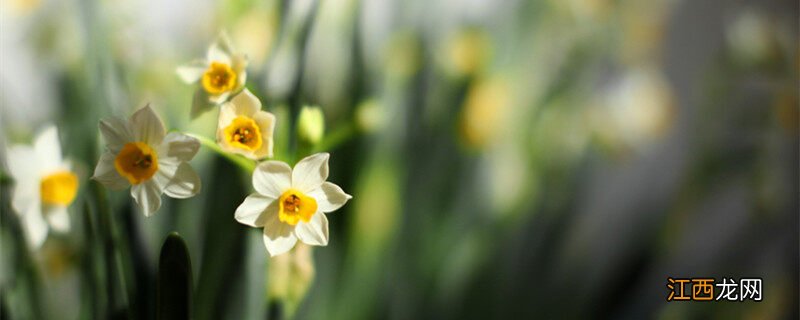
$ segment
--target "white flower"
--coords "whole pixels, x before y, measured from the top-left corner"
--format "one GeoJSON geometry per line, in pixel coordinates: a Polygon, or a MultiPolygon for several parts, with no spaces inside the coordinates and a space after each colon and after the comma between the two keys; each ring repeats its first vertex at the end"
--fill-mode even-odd
{"type": "Polygon", "coordinates": [[[142,210],[145,216],[150,216],[160,209],[162,192],[173,198],[188,198],[197,194],[201,186],[200,178],[188,163],[198,151],[200,145],[197,139],[180,133],[172,132],[166,135],[164,125],[148,104],[134,113],[127,122],[119,118],[109,118],[100,121],[99,129],[105,139],[107,151],[101,156],[92,178],[112,189],[122,189],[132,184],[131,195],[142,210]]]}
{"type": "Polygon", "coordinates": [[[34,248],[39,248],[46,238],[49,227],[60,232],[66,232],[71,228],[67,208],[75,198],[79,184],[77,175],[72,171],[72,167],[69,162],[62,159],[60,144],[56,128],[52,126],[47,128],[35,138],[33,149],[29,146],[16,145],[9,148],[8,153],[8,164],[11,176],[16,180],[12,198],[12,207],[20,216],[23,228],[29,245],[34,248]]]}
{"type": "Polygon", "coordinates": [[[185,83],[200,83],[199,87],[195,93],[191,113],[193,118],[215,106],[220,105],[228,100],[231,96],[244,88],[246,77],[247,58],[244,54],[236,52],[232,46],[227,36],[223,32],[215,43],[211,45],[204,60],[196,60],[177,68],[176,73],[185,83]]]}
{"type": "Polygon", "coordinates": [[[219,114],[217,134],[217,141],[223,150],[243,155],[255,160],[273,156],[273,133],[275,125],[275,117],[271,113],[261,110],[261,103],[249,90],[245,90],[223,105],[219,114]]]}
{"type": "Polygon", "coordinates": [[[254,227],[263,227],[263,239],[267,250],[271,256],[279,255],[293,248],[298,239],[309,245],[325,246],[328,242],[328,221],[325,214],[336,210],[345,204],[352,197],[344,192],[339,186],[327,181],[329,153],[318,153],[305,158],[298,162],[293,170],[285,163],[278,161],[264,161],[253,172],[253,183],[256,193],[249,195],[234,213],[237,222],[254,227]]]}

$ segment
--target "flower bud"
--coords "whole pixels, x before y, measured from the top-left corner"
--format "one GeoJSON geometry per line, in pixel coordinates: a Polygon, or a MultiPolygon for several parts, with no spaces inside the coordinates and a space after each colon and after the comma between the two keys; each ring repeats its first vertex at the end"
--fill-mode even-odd
{"type": "Polygon", "coordinates": [[[370,133],[383,128],[385,126],[384,111],[378,101],[374,99],[370,99],[362,102],[356,107],[356,120],[359,130],[366,133],[370,133]]]}
{"type": "Polygon", "coordinates": [[[306,106],[301,109],[298,119],[297,131],[299,139],[304,142],[314,145],[320,142],[323,137],[325,129],[325,124],[323,112],[319,107],[308,107],[306,106]]]}
{"type": "Polygon", "coordinates": [[[302,243],[298,243],[294,249],[287,253],[273,257],[270,261],[270,265],[268,271],[268,285],[267,290],[268,298],[273,301],[277,301],[282,304],[283,310],[289,318],[294,314],[297,308],[305,297],[314,279],[315,271],[313,257],[313,251],[311,247],[302,243]]]}

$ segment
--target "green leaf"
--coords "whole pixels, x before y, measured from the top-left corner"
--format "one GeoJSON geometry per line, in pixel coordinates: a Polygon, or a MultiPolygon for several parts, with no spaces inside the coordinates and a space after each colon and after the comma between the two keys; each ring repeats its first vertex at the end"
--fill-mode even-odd
{"type": "Polygon", "coordinates": [[[245,245],[245,235],[249,228],[233,219],[235,210],[247,195],[240,170],[220,157],[216,157],[213,163],[207,191],[209,195],[202,217],[208,227],[203,240],[202,257],[200,261],[195,313],[197,320],[212,319],[241,319],[243,312],[241,306],[244,299],[242,287],[246,280],[245,245]]]}
{"type": "Polygon", "coordinates": [[[193,282],[192,277],[191,263],[187,246],[182,238],[176,232],[172,232],[167,238],[163,244],[159,260],[157,283],[157,319],[190,319],[191,317],[193,282]]]}
{"type": "Polygon", "coordinates": [[[195,119],[204,113],[214,108],[216,104],[210,103],[208,94],[201,88],[198,88],[194,94],[190,114],[191,119],[195,119]]]}

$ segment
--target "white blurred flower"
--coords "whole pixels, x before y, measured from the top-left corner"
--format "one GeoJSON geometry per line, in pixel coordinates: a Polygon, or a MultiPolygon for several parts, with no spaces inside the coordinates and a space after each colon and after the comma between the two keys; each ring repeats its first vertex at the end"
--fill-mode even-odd
{"type": "Polygon", "coordinates": [[[191,113],[193,118],[215,106],[223,104],[234,94],[242,90],[246,82],[247,57],[242,53],[237,52],[232,46],[226,34],[222,33],[215,43],[211,45],[204,60],[196,60],[176,69],[177,74],[185,83],[200,83],[199,87],[195,93],[191,113]]]}
{"type": "Polygon", "coordinates": [[[79,184],[77,175],[73,172],[71,163],[62,159],[61,148],[56,127],[50,126],[36,137],[33,147],[20,145],[11,146],[8,152],[8,165],[15,182],[12,199],[12,206],[19,215],[29,245],[34,248],[39,248],[46,238],[49,227],[59,232],[67,232],[70,228],[70,223],[67,208],[73,201],[77,193],[79,184]]]}
{"type": "Polygon", "coordinates": [[[754,9],[745,9],[738,13],[728,24],[725,29],[725,33],[726,39],[735,57],[744,63],[752,65],[769,61],[769,60],[778,56],[780,52],[780,48],[778,36],[780,30],[776,27],[776,23],[767,15],[754,9]]]}
{"type": "Polygon", "coordinates": [[[261,110],[261,102],[248,90],[246,89],[222,106],[218,119],[217,140],[222,149],[228,152],[240,154],[255,160],[273,156],[273,135],[275,124],[275,115],[261,110]]]}
{"type": "Polygon", "coordinates": [[[628,71],[618,84],[612,87],[605,98],[605,102],[608,108],[607,123],[603,126],[614,138],[630,146],[642,146],[654,141],[666,133],[673,123],[675,108],[673,104],[673,97],[670,85],[661,72],[651,67],[640,67],[628,71]]]}
{"type": "Polygon", "coordinates": [[[123,189],[132,184],[131,195],[142,210],[145,216],[150,216],[160,209],[162,192],[173,198],[188,198],[197,194],[201,186],[200,178],[188,163],[198,151],[200,144],[197,139],[180,133],[173,132],[166,134],[163,123],[148,104],[134,113],[128,121],[114,117],[101,120],[99,128],[106,142],[107,151],[101,156],[92,178],[112,189],[123,189]]]}
{"type": "Polygon", "coordinates": [[[253,175],[253,183],[256,193],[249,195],[237,209],[235,213],[236,220],[243,224],[258,228],[263,226],[263,237],[266,248],[272,257],[286,252],[294,247],[298,239],[307,245],[325,246],[328,242],[328,221],[325,214],[337,210],[352,198],[337,185],[327,181],[329,153],[318,153],[303,159],[296,164],[293,171],[286,163],[275,161],[264,161],[256,168],[253,175]]]}

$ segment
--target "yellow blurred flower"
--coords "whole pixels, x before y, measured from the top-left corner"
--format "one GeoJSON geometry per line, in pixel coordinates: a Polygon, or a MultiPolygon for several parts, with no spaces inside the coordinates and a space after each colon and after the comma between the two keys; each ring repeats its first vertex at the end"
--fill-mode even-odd
{"type": "Polygon", "coordinates": [[[243,52],[247,52],[249,65],[258,70],[267,62],[276,40],[278,26],[280,22],[280,16],[276,9],[268,8],[266,9],[255,9],[246,13],[238,21],[232,31],[231,36],[243,52]]]}
{"type": "Polygon", "coordinates": [[[12,198],[12,206],[19,216],[28,244],[33,248],[39,248],[44,241],[50,228],[59,232],[66,232],[71,228],[67,208],[73,201],[78,191],[79,183],[77,175],[73,172],[71,163],[62,159],[61,148],[56,127],[50,125],[35,138],[33,147],[21,145],[11,146],[8,150],[7,160],[11,175],[15,182],[12,198]]]}
{"type": "Polygon", "coordinates": [[[470,88],[467,94],[461,115],[460,124],[460,131],[465,142],[470,146],[480,148],[488,144],[495,138],[504,118],[504,114],[509,110],[511,102],[511,94],[510,89],[505,80],[499,77],[493,77],[493,78],[481,79],[470,88]]]}
{"type": "Polygon", "coordinates": [[[42,0],[9,0],[7,1],[3,1],[3,9],[9,9],[9,12],[19,15],[26,15],[31,13],[42,6],[42,0]]]}
{"type": "Polygon", "coordinates": [[[456,76],[466,76],[481,72],[485,66],[491,54],[490,40],[482,30],[474,28],[459,31],[448,40],[445,48],[446,54],[446,58],[445,65],[450,73],[456,76]]]}

